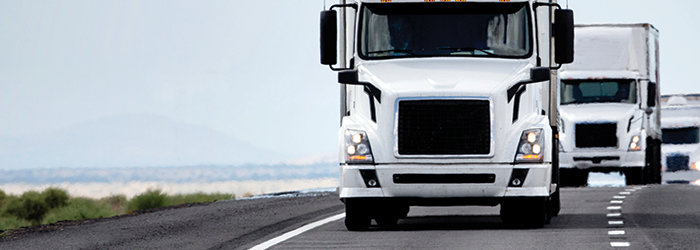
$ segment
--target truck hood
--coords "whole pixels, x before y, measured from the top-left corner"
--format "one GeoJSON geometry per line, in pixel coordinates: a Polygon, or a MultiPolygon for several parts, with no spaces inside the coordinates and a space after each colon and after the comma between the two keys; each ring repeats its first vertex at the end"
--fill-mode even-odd
{"type": "Polygon", "coordinates": [[[383,89],[393,91],[399,96],[453,96],[457,95],[468,96],[489,96],[495,91],[503,91],[514,83],[529,76],[529,62],[525,60],[501,59],[467,58],[423,58],[419,59],[409,59],[373,62],[365,62],[357,67],[361,76],[372,83],[378,85],[383,89]]]}
{"type": "MultiPolygon", "coordinates": [[[[599,122],[624,121],[626,123],[635,113],[638,109],[636,104],[605,103],[597,103],[593,104],[578,104],[560,105],[560,114],[563,119],[568,122],[578,123],[585,122],[590,122],[594,123],[599,122]]],[[[641,118],[635,116],[635,120],[641,118]]]]}

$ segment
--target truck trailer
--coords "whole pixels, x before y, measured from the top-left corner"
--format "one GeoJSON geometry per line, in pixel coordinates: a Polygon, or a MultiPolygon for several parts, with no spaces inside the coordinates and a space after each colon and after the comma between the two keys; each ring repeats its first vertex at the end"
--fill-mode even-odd
{"type": "Polygon", "coordinates": [[[340,2],[321,12],[321,63],[338,72],[340,87],[340,125],[338,140],[340,178],[338,191],[346,211],[345,224],[348,230],[357,231],[368,230],[374,220],[378,226],[392,226],[407,215],[411,206],[443,206],[466,205],[500,206],[500,214],[503,221],[533,228],[541,227],[560,211],[557,158],[557,89],[559,81],[558,70],[561,65],[573,61],[573,11],[563,9],[554,1],[514,0],[468,0],[436,1],[414,0],[358,0],[340,2]]]}
{"type": "Polygon", "coordinates": [[[560,164],[561,184],[565,186],[577,186],[586,185],[589,172],[619,172],[624,173],[627,185],[654,183],[661,183],[661,134],[659,95],[659,31],[647,22],[639,24],[595,24],[575,26],[575,61],[562,67],[561,74],[560,101],[560,164]]]}

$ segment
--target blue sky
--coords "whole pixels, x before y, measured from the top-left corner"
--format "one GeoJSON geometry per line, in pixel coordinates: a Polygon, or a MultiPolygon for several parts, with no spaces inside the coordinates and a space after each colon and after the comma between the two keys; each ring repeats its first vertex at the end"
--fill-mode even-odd
{"type": "MultiPolygon", "coordinates": [[[[334,72],[319,64],[318,47],[318,17],[325,3],[321,0],[287,1],[222,1],[124,0],[118,1],[65,0],[61,1],[0,1],[0,136],[18,136],[38,134],[105,117],[134,114],[153,114],[219,131],[263,148],[301,157],[335,152],[337,136],[339,86],[334,72]]],[[[700,52],[700,17],[693,13],[700,8],[700,1],[568,0],[568,6],[574,10],[576,23],[626,23],[649,22],[660,30],[661,52],[661,90],[663,94],[675,93],[700,92],[700,84],[696,83],[696,59],[700,52]]]]}

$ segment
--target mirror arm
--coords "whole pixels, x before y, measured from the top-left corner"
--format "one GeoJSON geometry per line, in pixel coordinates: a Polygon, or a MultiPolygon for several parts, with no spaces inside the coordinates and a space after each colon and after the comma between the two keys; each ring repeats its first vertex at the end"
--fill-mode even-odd
{"type": "Polygon", "coordinates": [[[374,97],[381,104],[381,90],[369,82],[363,82],[358,80],[358,74],[357,70],[346,70],[338,72],[338,82],[342,84],[357,85],[364,85],[369,92],[370,96],[374,97]]]}
{"type": "Polygon", "coordinates": [[[340,7],[351,7],[356,10],[357,10],[357,5],[356,3],[352,3],[350,4],[335,4],[331,5],[331,7],[327,10],[332,10],[333,8],[340,7]]]}

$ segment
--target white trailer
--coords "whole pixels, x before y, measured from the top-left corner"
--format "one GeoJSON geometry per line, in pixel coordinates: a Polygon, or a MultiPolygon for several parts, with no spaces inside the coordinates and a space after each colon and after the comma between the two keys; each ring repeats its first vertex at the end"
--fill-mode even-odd
{"type": "Polygon", "coordinates": [[[687,100],[681,95],[670,96],[667,102],[662,104],[662,129],[663,133],[662,156],[662,164],[665,172],[673,172],[689,170],[695,171],[700,169],[700,101],[687,100]]]}
{"type": "Polygon", "coordinates": [[[648,23],[640,24],[599,24],[575,26],[575,50],[576,58],[573,63],[562,67],[560,94],[560,166],[562,186],[578,186],[587,184],[588,172],[609,172],[618,171],[625,174],[627,184],[660,183],[661,179],[661,132],[659,94],[659,49],[658,30],[648,23]]]}
{"type": "Polygon", "coordinates": [[[341,125],[338,133],[340,178],[339,194],[346,207],[345,225],[350,230],[367,230],[373,218],[379,226],[392,226],[407,215],[411,206],[484,205],[493,206],[501,205],[501,218],[507,222],[519,223],[529,227],[540,227],[559,212],[558,171],[556,156],[558,67],[573,60],[573,11],[561,9],[555,1],[499,0],[434,1],[414,0],[359,0],[340,3],[321,13],[321,62],[339,72],[341,125]]]}

